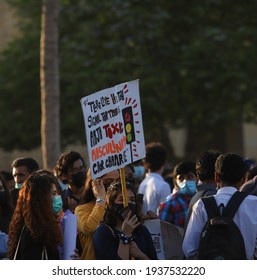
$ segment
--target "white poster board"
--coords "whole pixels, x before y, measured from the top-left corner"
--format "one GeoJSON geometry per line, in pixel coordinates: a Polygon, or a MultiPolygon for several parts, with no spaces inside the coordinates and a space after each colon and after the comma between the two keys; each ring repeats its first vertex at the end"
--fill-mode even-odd
{"type": "Polygon", "coordinates": [[[66,215],[65,215],[63,219],[63,259],[65,260],[69,260],[71,259],[71,255],[74,255],[76,247],[77,226],[77,215],[73,214],[74,213],[70,213],[66,215]]]}
{"type": "Polygon", "coordinates": [[[141,107],[139,93],[139,80],[136,80],[124,83],[105,89],[84,97],[81,99],[81,103],[84,119],[90,167],[92,179],[102,176],[108,172],[122,168],[131,163],[145,157],[145,145],[142,118],[141,107]]]}
{"type": "Polygon", "coordinates": [[[144,225],[146,226],[150,233],[154,244],[158,260],[165,260],[164,250],[163,241],[160,223],[160,219],[150,219],[144,221],[144,225]]]}
{"type": "Polygon", "coordinates": [[[144,225],[146,226],[150,233],[156,250],[157,256],[159,260],[183,259],[182,243],[183,241],[183,229],[180,228],[170,223],[163,221],[159,219],[144,220],[144,225]]]}

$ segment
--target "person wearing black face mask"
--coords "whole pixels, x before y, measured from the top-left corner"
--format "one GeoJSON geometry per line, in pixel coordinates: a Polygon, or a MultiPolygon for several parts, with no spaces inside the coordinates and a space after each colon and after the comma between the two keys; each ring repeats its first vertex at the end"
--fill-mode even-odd
{"type": "Polygon", "coordinates": [[[127,182],[126,187],[128,206],[124,208],[121,182],[108,187],[105,199],[105,212],[102,223],[97,228],[93,236],[93,245],[96,259],[102,260],[107,259],[122,259],[126,260],[133,259],[157,259],[155,248],[150,234],[147,228],[141,223],[140,210],[136,198],[136,193],[134,188],[131,184],[127,182]]]}
{"type": "Polygon", "coordinates": [[[87,178],[86,167],[84,160],[79,153],[74,151],[70,151],[62,154],[59,158],[55,167],[54,172],[59,181],[67,185],[68,187],[67,189],[63,190],[62,195],[64,205],[63,208],[64,212],[68,209],[73,212],[78,204],[80,204],[84,192],[86,179],[87,178]]]}

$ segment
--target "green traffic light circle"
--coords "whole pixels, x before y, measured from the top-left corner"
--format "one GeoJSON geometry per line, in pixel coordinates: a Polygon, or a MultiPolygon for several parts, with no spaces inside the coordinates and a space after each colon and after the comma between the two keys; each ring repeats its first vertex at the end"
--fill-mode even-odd
{"type": "Polygon", "coordinates": [[[127,142],[131,142],[132,140],[132,135],[133,134],[129,133],[127,135],[127,142]]]}

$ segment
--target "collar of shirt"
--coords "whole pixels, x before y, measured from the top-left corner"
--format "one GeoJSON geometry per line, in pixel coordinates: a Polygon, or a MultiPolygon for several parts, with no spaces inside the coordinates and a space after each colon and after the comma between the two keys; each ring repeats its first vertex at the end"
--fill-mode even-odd
{"type": "Polygon", "coordinates": [[[146,177],[154,177],[159,179],[163,179],[163,178],[160,174],[152,172],[148,172],[150,173],[146,173],[146,177]]]}
{"type": "Polygon", "coordinates": [[[238,189],[236,187],[230,186],[227,186],[223,187],[219,189],[218,188],[217,194],[229,194],[233,195],[238,189]]]}

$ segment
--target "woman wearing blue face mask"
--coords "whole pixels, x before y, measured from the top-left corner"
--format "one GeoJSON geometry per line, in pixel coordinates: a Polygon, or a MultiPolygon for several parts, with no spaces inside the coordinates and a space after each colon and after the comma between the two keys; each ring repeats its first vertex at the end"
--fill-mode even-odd
{"type": "Polygon", "coordinates": [[[58,246],[62,246],[62,233],[59,219],[57,218],[56,211],[60,210],[58,204],[55,203],[53,197],[55,192],[57,192],[58,182],[55,176],[50,172],[46,170],[40,170],[31,174],[27,179],[23,187],[20,191],[15,211],[9,229],[9,259],[33,260],[50,259],[60,259],[60,256],[58,246]]]}
{"type": "Polygon", "coordinates": [[[197,182],[196,167],[195,162],[186,161],[178,164],[174,167],[173,174],[173,184],[174,186],[173,193],[167,197],[166,201],[162,202],[159,207],[159,211],[158,213],[161,220],[171,223],[179,227],[184,228],[185,221],[190,201],[192,197],[196,191],[197,182]]]}
{"type": "Polygon", "coordinates": [[[55,176],[50,171],[44,170],[40,170],[31,174],[27,179],[19,194],[17,205],[10,224],[9,231],[9,242],[8,255],[9,259],[30,260],[39,260],[43,259],[56,260],[61,259],[60,248],[63,242],[61,219],[63,217],[62,204],[58,182],[55,176]]]}
{"type": "Polygon", "coordinates": [[[120,183],[113,184],[107,190],[104,216],[103,221],[96,230],[93,237],[93,243],[96,259],[104,260],[105,259],[120,259],[124,260],[135,259],[142,260],[153,259],[157,259],[155,248],[150,234],[147,228],[141,224],[140,211],[136,198],[136,193],[134,187],[129,183],[126,184],[126,188],[128,204],[128,207],[124,208],[123,202],[122,187],[120,183]]]}

